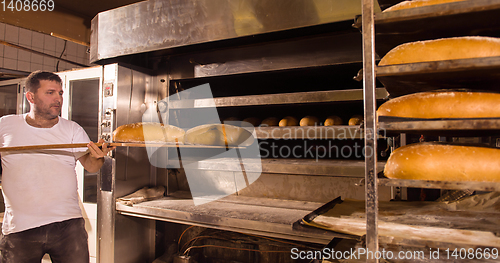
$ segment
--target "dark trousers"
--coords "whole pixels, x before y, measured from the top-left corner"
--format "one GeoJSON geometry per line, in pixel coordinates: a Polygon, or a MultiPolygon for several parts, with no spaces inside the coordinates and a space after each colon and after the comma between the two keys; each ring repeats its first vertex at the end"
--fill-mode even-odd
{"type": "Polygon", "coordinates": [[[48,253],[53,263],[89,263],[88,236],[85,227],[85,222],[83,218],[78,218],[54,223],[31,229],[3,236],[0,242],[0,247],[2,263],[40,263],[44,255],[48,253]]]}

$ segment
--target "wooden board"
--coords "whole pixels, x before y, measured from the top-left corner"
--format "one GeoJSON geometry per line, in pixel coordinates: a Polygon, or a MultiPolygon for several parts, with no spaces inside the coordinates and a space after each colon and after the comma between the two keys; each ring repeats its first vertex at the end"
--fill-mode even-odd
{"type": "MultiPolygon", "coordinates": [[[[378,231],[380,236],[387,236],[397,238],[406,238],[410,236],[416,240],[440,242],[449,242],[494,247],[500,247],[500,237],[496,236],[499,230],[500,220],[500,196],[497,192],[488,194],[472,196],[455,203],[433,202],[379,202],[379,214],[378,231]]],[[[304,222],[309,225],[342,233],[361,236],[366,234],[366,217],[364,201],[344,200],[341,204],[336,204],[332,209],[304,222]]]]}
{"type": "MultiPolygon", "coordinates": [[[[87,143],[75,143],[73,144],[62,144],[40,145],[19,146],[9,147],[0,147],[0,152],[19,151],[28,151],[39,150],[52,149],[75,148],[82,148],[87,147],[87,143]]],[[[108,143],[108,146],[121,147],[172,147],[195,148],[240,148],[242,147],[224,146],[220,146],[198,145],[176,144],[158,143],[108,143]]],[[[99,148],[103,145],[100,143],[95,143],[99,148]]]]}

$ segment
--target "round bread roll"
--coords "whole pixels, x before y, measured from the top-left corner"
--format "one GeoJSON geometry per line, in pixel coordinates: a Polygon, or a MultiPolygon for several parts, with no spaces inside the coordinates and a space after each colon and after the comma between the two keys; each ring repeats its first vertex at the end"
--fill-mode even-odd
{"type": "Polygon", "coordinates": [[[174,142],[183,143],[184,139],[185,131],[182,129],[175,126],[169,125],[165,125],[158,123],[140,122],[119,126],[113,133],[113,141],[117,142],[138,143],[155,143],[174,142]]]}
{"type": "Polygon", "coordinates": [[[236,117],[230,117],[225,119],[224,118],[223,123],[231,121],[235,122],[233,121],[240,121],[240,119],[236,117]]]}
{"type": "Polygon", "coordinates": [[[412,1],[404,1],[384,10],[384,12],[394,11],[399,10],[413,8],[417,7],[433,5],[442,4],[452,2],[466,1],[464,0],[414,0],[412,1]]]}
{"type": "Polygon", "coordinates": [[[242,121],[245,122],[249,123],[253,126],[256,127],[260,125],[261,123],[261,119],[254,117],[248,117],[250,118],[246,118],[242,121]]]}
{"type": "Polygon", "coordinates": [[[332,115],[332,116],[327,117],[325,121],[324,122],[324,126],[331,126],[338,125],[342,125],[343,121],[342,120],[339,116],[332,115]]]}
{"type": "Polygon", "coordinates": [[[293,126],[297,126],[299,124],[298,119],[292,116],[286,116],[286,117],[280,120],[279,125],[280,127],[293,126]]]}
{"type": "Polygon", "coordinates": [[[265,119],[261,122],[261,126],[278,126],[279,122],[279,119],[275,117],[269,117],[265,119]]]}
{"type": "Polygon", "coordinates": [[[253,143],[254,139],[251,133],[245,129],[240,127],[224,124],[208,124],[204,125],[201,125],[188,130],[185,135],[185,143],[206,145],[223,146],[247,146],[253,143]]]}
{"type": "Polygon", "coordinates": [[[364,117],[361,115],[355,115],[351,117],[348,122],[348,125],[352,126],[356,125],[360,125],[363,121],[364,117]]]}
{"type": "Polygon", "coordinates": [[[300,121],[300,126],[314,126],[319,124],[319,119],[317,117],[313,116],[305,116],[307,117],[303,117],[300,121]]]}
{"type": "Polygon", "coordinates": [[[460,59],[486,57],[500,56],[500,38],[471,36],[473,37],[459,37],[413,42],[400,45],[391,50],[383,57],[379,63],[379,66],[411,63],[460,59]]]}
{"type": "Polygon", "coordinates": [[[386,177],[395,179],[453,181],[481,181],[500,182],[500,149],[487,147],[475,146],[467,146],[448,144],[433,142],[420,143],[412,144],[398,148],[390,156],[385,166],[384,173],[386,177]]]}
{"type": "Polygon", "coordinates": [[[480,92],[454,91],[437,91],[435,92],[424,92],[411,94],[395,98],[388,101],[381,105],[377,111],[377,116],[387,116],[411,118],[422,118],[426,119],[439,118],[477,118],[500,117],[500,93],[480,92]]]}

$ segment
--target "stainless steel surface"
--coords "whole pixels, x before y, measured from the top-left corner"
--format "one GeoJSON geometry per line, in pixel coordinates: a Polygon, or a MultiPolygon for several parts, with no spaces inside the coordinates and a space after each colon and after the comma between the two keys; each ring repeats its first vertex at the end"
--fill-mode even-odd
{"type": "Polygon", "coordinates": [[[169,1],[146,1],[100,13],[92,20],[91,47],[90,61],[94,62],[98,60],[120,56],[215,41],[302,27],[310,26],[340,21],[351,20],[362,12],[359,1],[341,0],[319,0],[313,1],[303,0],[291,2],[287,1],[244,0],[236,1],[223,0],[213,1],[208,0],[196,1],[192,0],[186,1],[173,0],[169,1]]]}
{"type": "MultiPolygon", "coordinates": [[[[362,0],[362,24],[363,46],[363,78],[364,100],[364,110],[365,116],[364,120],[365,130],[365,146],[366,150],[365,161],[365,176],[366,184],[365,188],[366,202],[365,206],[366,216],[366,249],[374,253],[379,250],[378,239],[378,195],[377,172],[377,130],[375,84],[375,47],[374,24],[374,0],[362,0]],[[367,152],[371,150],[371,155],[367,152]]],[[[367,258],[367,262],[379,262],[378,257],[367,258]]]]}
{"type": "Polygon", "coordinates": [[[490,90],[497,91],[500,78],[500,57],[485,57],[478,58],[450,60],[403,64],[399,65],[381,66],[376,68],[377,77],[384,85],[391,96],[394,97],[416,92],[428,91],[439,89],[457,89],[462,88],[478,90],[490,90]]]}
{"type": "Polygon", "coordinates": [[[447,189],[473,190],[480,191],[500,191],[500,183],[496,182],[466,182],[444,181],[439,181],[417,180],[411,180],[389,179],[385,179],[381,178],[383,179],[379,179],[379,185],[386,186],[396,186],[405,187],[424,188],[447,189]]]}
{"type": "MultiPolygon", "coordinates": [[[[364,161],[348,160],[325,160],[303,159],[265,159],[256,159],[252,161],[251,159],[245,159],[245,168],[248,172],[252,172],[252,167],[251,163],[255,161],[255,171],[258,171],[261,165],[263,173],[296,174],[308,175],[331,176],[364,177],[364,161]]],[[[200,161],[198,161],[198,169],[201,170],[226,171],[239,171],[241,161],[227,158],[221,158],[217,159],[211,159],[200,161]]],[[[379,170],[383,170],[386,162],[378,162],[377,165],[379,170]]]]}
{"type": "MultiPolygon", "coordinates": [[[[347,90],[339,90],[325,91],[307,92],[285,93],[278,94],[258,95],[227,97],[222,97],[210,99],[178,100],[169,102],[169,108],[172,109],[198,108],[217,107],[244,106],[269,105],[283,104],[306,103],[334,102],[339,101],[361,101],[363,98],[363,90],[349,89],[347,90]]],[[[386,98],[388,94],[385,88],[376,88],[376,99],[381,99],[386,98]]]]}
{"type": "Polygon", "coordinates": [[[116,213],[115,208],[115,199],[112,191],[98,191],[98,202],[97,221],[98,247],[98,261],[102,263],[109,262],[114,262],[115,234],[115,217],[116,213]]]}
{"type": "Polygon", "coordinates": [[[359,126],[337,125],[335,126],[301,126],[279,127],[255,127],[256,137],[259,139],[343,139],[341,140],[350,139],[364,139],[364,130],[359,126]]]}
{"type": "Polygon", "coordinates": [[[207,227],[219,229],[302,241],[322,243],[326,244],[336,235],[332,233],[317,235],[313,231],[309,233],[296,231],[292,230],[292,224],[322,205],[321,203],[272,199],[268,198],[256,198],[240,196],[231,196],[199,206],[193,206],[193,200],[179,192],[177,197],[166,197],[160,200],[146,202],[134,205],[134,207],[124,206],[117,203],[117,210],[120,214],[136,216],[166,221],[207,227]]]}
{"type": "Polygon", "coordinates": [[[451,37],[472,36],[488,36],[497,37],[499,33],[500,22],[497,18],[500,7],[500,2],[497,0],[478,0],[474,1],[464,1],[427,6],[377,14],[375,18],[377,46],[376,51],[380,56],[384,56],[390,50],[400,44],[416,41],[451,37]]]}
{"type": "Polygon", "coordinates": [[[477,136],[479,134],[488,135],[488,134],[492,136],[497,134],[500,129],[500,119],[493,119],[495,118],[488,119],[472,119],[450,120],[427,120],[412,121],[390,122],[379,122],[379,129],[384,129],[385,131],[390,133],[397,132],[425,134],[445,134],[448,136],[468,136],[473,135],[477,136]]]}
{"type": "Polygon", "coordinates": [[[426,6],[418,8],[413,8],[388,12],[379,13],[375,15],[375,23],[377,24],[398,22],[406,20],[412,20],[437,16],[445,16],[466,13],[470,13],[488,10],[500,9],[500,1],[496,0],[476,0],[474,1],[466,1],[426,6]]]}

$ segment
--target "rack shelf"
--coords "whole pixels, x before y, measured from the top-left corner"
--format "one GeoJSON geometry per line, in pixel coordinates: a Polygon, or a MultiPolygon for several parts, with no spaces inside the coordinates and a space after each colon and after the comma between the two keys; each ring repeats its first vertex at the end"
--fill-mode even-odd
{"type": "Polygon", "coordinates": [[[427,91],[439,89],[463,89],[498,90],[498,84],[500,81],[500,57],[487,57],[483,58],[478,58],[438,61],[406,64],[385,66],[376,67],[377,77],[385,86],[391,97],[399,96],[411,93],[427,91]]]}
{"type": "Polygon", "coordinates": [[[326,244],[334,237],[349,238],[349,235],[305,228],[298,232],[292,228],[293,223],[299,220],[312,211],[320,207],[322,203],[302,201],[284,200],[238,196],[233,195],[201,205],[195,206],[189,192],[174,192],[171,196],[160,199],[127,206],[120,203],[116,204],[117,212],[121,214],[152,219],[200,226],[224,230],[282,238],[293,240],[326,244]]]}
{"type": "Polygon", "coordinates": [[[417,180],[406,180],[394,179],[378,178],[379,185],[385,186],[406,187],[424,188],[445,189],[466,190],[489,191],[500,191],[500,183],[492,182],[466,182],[444,181],[439,181],[417,180]]]}
{"type": "MultiPolygon", "coordinates": [[[[250,106],[267,105],[293,104],[300,103],[318,103],[327,102],[350,101],[362,101],[363,91],[362,89],[351,89],[347,90],[339,90],[325,91],[307,92],[285,93],[277,94],[259,95],[224,97],[204,99],[182,100],[169,100],[169,108],[173,110],[178,109],[203,108],[222,107],[250,106]]],[[[379,88],[376,90],[377,94],[377,99],[382,99],[387,98],[388,94],[385,88],[379,88]]]]}
{"type": "MultiPolygon", "coordinates": [[[[363,177],[365,172],[364,161],[350,160],[325,160],[303,159],[244,159],[245,169],[248,172],[258,171],[261,167],[263,173],[293,174],[306,175],[312,174],[322,176],[338,176],[363,177]]],[[[202,170],[223,171],[240,171],[242,162],[236,159],[224,158],[217,159],[213,159],[198,161],[198,169],[202,170]]],[[[386,162],[378,162],[378,169],[383,170],[386,162]]]]}
{"type": "Polygon", "coordinates": [[[338,125],[336,126],[300,126],[278,127],[259,127],[255,128],[256,135],[258,139],[328,139],[364,139],[364,134],[363,129],[359,126],[338,125]]]}
{"type": "Polygon", "coordinates": [[[476,35],[489,36],[497,36],[500,29],[500,22],[496,18],[500,9],[500,2],[497,0],[475,0],[427,6],[416,8],[379,13],[375,15],[375,33],[377,44],[375,48],[378,54],[382,56],[396,46],[403,43],[427,39],[431,39],[460,36],[472,36],[476,35]]]}
{"type": "Polygon", "coordinates": [[[410,133],[432,135],[446,134],[448,136],[454,136],[458,137],[463,136],[477,136],[482,135],[487,136],[498,135],[500,128],[500,119],[496,118],[487,119],[483,118],[484,119],[473,119],[451,120],[423,120],[386,122],[382,121],[378,123],[379,129],[383,130],[387,133],[410,133]]]}

